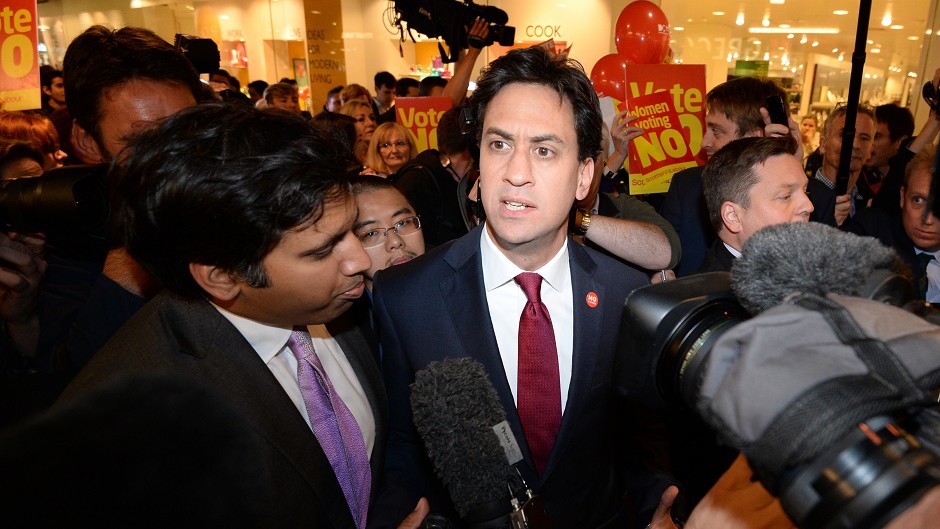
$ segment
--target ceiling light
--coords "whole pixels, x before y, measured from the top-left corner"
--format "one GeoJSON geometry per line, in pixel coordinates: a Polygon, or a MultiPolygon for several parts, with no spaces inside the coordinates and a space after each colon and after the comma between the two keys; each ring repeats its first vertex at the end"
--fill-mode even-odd
{"type": "Polygon", "coordinates": [[[788,29],[792,26],[789,24],[785,24],[780,24],[777,26],[784,29],[788,29]]]}
{"type": "Polygon", "coordinates": [[[876,54],[881,52],[881,49],[879,48],[873,48],[869,51],[871,51],[871,53],[875,53],[876,54]]]}
{"type": "Polygon", "coordinates": [[[756,40],[751,41],[756,45],[759,45],[763,42],[759,40],[754,39],[756,40]]]}
{"type": "Polygon", "coordinates": [[[890,12],[886,12],[881,21],[882,26],[890,26],[892,23],[892,18],[890,12]]]}
{"type": "Polygon", "coordinates": [[[903,29],[904,27],[904,26],[899,24],[895,24],[890,26],[890,29],[897,30],[903,29]]]}
{"type": "Polygon", "coordinates": [[[836,10],[832,12],[834,15],[841,16],[848,15],[850,11],[846,10],[836,10]]]}
{"type": "Polygon", "coordinates": [[[785,2],[785,0],[770,0],[769,4],[783,5],[785,2]]]}
{"type": "Polygon", "coordinates": [[[793,32],[794,33],[817,34],[839,34],[840,32],[839,28],[811,27],[782,28],[774,27],[751,27],[747,29],[749,33],[764,34],[784,34],[793,32]]]}
{"type": "Polygon", "coordinates": [[[674,26],[676,27],[672,27],[671,30],[676,31],[683,31],[686,29],[682,26],[674,26]]]}
{"type": "Polygon", "coordinates": [[[725,12],[721,11],[716,11],[712,12],[712,15],[718,16],[722,16],[725,15],[725,12]]]}
{"type": "Polygon", "coordinates": [[[789,33],[787,36],[788,39],[792,39],[796,36],[792,33],[789,33]]]}
{"type": "Polygon", "coordinates": [[[811,45],[813,46],[811,47],[818,47],[819,43],[818,41],[813,41],[811,45]]]}
{"type": "Polygon", "coordinates": [[[807,35],[803,35],[800,41],[801,44],[803,44],[807,43],[808,39],[806,36],[807,35]]]}
{"type": "Polygon", "coordinates": [[[838,52],[838,48],[834,48],[832,51],[833,54],[838,52]]]}
{"type": "Polygon", "coordinates": [[[739,12],[736,19],[735,23],[739,26],[743,26],[745,21],[743,12],[739,12]]]}
{"type": "Polygon", "coordinates": [[[910,36],[906,39],[909,40],[914,41],[919,40],[919,37],[915,36],[910,36]]]}

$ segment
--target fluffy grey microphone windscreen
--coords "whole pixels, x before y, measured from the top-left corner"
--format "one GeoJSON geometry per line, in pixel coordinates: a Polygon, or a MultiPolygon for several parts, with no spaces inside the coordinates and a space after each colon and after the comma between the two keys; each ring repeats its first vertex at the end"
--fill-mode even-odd
{"type": "Polygon", "coordinates": [[[459,358],[430,363],[425,369],[417,372],[411,390],[413,421],[424,444],[437,474],[448,490],[459,515],[464,516],[477,506],[508,497],[507,481],[512,469],[492,427],[506,420],[505,412],[482,364],[470,358],[459,358]]]}
{"type": "Polygon", "coordinates": [[[790,294],[797,292],[813,293],[823,296],[828,293],[856,296],[860,295],[870,274],[875,270],[896,269],[897,255],[893,250],[882,245],[877,239],[850,234],[821,223],[786,223],[763,228],[750,237],[743,246],[742,257],[735,261],[731,275],[732,288],[746,310],[754,315],[781,303],[790,294]]]}

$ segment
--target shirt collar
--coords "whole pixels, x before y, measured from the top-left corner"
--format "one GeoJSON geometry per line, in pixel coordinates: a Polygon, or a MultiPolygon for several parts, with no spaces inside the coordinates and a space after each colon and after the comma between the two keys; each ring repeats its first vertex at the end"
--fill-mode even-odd
{"type": "Polygon", "coordinates": [[[285,347],[292,331],[290,328],[273,327],[232,313],[212,303],[213,307],[237,329],[266,364],[285,347]]]}
{"type": "MultiPolygon", "coordinates": [[[[518,274],[526,272],[510,261],[499,249],[488,233],[488,229],[484,226],[481,238],[481,256],[484,273],[484,287],[487,292],[495,289],[513,280],[518,274]]],[[[534,271],[543,277],[544,281],[557,291],[561,292],[565,278],[569,273],[568,246],[567,239],[552,259],[540,268],[534,271]]]]}
{"type": "Polygon", "coordinates": [[[723,241],[722,242],[731,255],[735,258],[739,258],[742,257],[742,253],[737,250],[723,241]]]}

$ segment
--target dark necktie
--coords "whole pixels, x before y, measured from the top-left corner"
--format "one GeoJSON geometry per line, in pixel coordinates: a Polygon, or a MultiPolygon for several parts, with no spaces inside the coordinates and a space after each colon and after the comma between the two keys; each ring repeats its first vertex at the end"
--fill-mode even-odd
{"type": "Polygon", "coordinates": [[[305,328],[295,328],[286,344],[298,361],[298,381],[314,434],[327,457],[340,485],[356,525],[360,529],[365,527],[371,487],[371,470],[362,433],[354,417],[335,390],[314,350],[310,335],[305,328]]]}
{"type": "Polygon", "coordinates": [[[928,280],[927,269],[929,264],[934,258],[934,254],[924,253],[920,253],[916,255],[918,266],[918,272],[919,272],[917,288],[917,299],[926,300],[926,295],[928,287],[928,280]]]}
{"type": "Polygon", "coordinates": [[[521,422],[539,474],[543,473],[561,422],[561,401],[557,350],[550,316],[540,297],[541,275],[527,272],[514,277],[528,299],[520,319],[518,346],[518,410],[521,422]]]}

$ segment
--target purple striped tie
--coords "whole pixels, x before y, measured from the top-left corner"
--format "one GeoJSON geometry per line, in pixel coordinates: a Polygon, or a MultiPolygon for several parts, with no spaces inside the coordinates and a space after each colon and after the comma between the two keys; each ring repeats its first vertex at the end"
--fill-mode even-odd
{"type": "Polygon", "coordinates": [[[327,457],[341,487],[357,527],[363,529],[366,524],[371,485],[371,470],[362,433],[354,417],[333,387],[314,349],[310,335],[305,328],[297,327],[293,331],[287,345],[297,360],[298,368],[298,381],[313,432],[327,457]]]}

